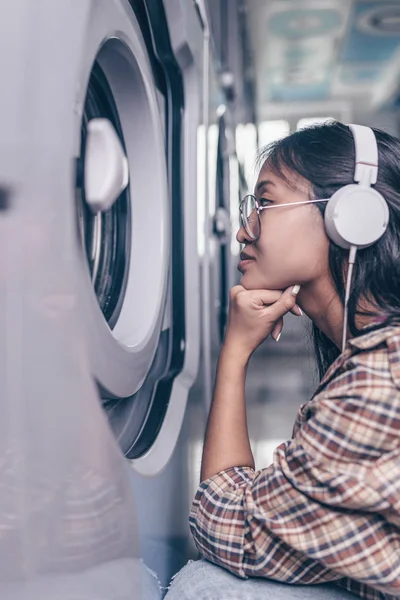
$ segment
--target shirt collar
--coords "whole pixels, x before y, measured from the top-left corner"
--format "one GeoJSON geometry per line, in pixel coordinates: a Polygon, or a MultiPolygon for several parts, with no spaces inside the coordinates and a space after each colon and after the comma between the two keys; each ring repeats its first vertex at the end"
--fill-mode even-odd
{"type": "Polygon", "coordinates": [[[354,348],[365,350],[366,349],[371,349],[379,345],[387,339],[392,333],[396,326],[390,325],[386,326],[378,329],[358,336],[354,338],[348,339],[348,345],[354,348]]]}
{"type": "Polygon", "coordinates": [[[389,326],[382,327],[374,331],[363,334],[348,340],[344,352],[340,354],[336,360],[330,365],[318,386],[314,394],[314,396],[322,390],[335,376],[347,360],[359,350],[365,350],[375,348],[387,340],[393,333],[395,329],[400,330],[400,326],[388,325],[389,326]]]}

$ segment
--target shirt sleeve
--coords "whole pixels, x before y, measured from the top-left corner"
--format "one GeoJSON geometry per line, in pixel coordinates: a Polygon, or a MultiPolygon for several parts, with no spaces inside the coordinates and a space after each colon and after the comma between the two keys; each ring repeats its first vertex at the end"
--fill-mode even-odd
{"type": "Polygon", "coordinates": [[[348,589],[356,589],[365,598],[386,598],[386,594],[398,596],[400,592],[400,394],[372,385],[363,377],[355,377],[353,372],[351,376],[356,385],[344,386],[354,392],[351,396],[341,394],[334,388],[302,408],[308,413],[307,418],[292,440],[280,445],[275,451],[273,464],[258,472],[246,467],[230,468],[201,483],[192,506],[190,526],[197,547],[204,557],[224,567],[240,577],[261,576],[289,583],[311,584],[336,581],[348,589]]]}

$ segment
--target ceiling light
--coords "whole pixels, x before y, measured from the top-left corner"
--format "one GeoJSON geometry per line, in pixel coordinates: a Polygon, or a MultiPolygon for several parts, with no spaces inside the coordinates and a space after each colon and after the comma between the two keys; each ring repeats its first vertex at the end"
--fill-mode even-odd
{"type": "Polygon", "coordinates": [[[392,5],[390,6],[375,8],[363,14],[358,23],[358,28],[368,33],[383,36],[397,36],[400,32],[400,7],[392,5]]]}

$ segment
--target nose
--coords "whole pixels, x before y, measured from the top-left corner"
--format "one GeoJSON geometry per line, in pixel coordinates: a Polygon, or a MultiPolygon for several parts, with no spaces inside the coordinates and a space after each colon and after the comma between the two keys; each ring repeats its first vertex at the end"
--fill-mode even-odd
{"type": "Polygon", "coordinates": [[[250,243],[253,241],[248,235],[243,225],[241,225],[236,235],[236,240],[241,244],[250,243]]]}

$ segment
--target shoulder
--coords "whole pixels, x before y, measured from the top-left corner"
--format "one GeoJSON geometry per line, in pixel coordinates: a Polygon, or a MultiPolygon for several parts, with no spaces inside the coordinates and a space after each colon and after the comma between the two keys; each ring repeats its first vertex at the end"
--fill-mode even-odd
{"type": "Polygon", "coordinates": [[[349,340],[346,349],[330,367],[316,390],[314,398],[322,392],[334,391],[338,392],[365,387],[373,389],[381,387],[388,390],[400,390],[400,325],[384,327],[349,340]]]}
{"type": "Polygon", "coordinates": [[[349,418],[355,417],[360,410],[374,413],[373,420],[381,418],[382,414],[390,415],[394,409],[396,419],[400,419],[400,325],[384,327],[349,340],[345,352],[340,355],[329,368],[310,400],[300,407],[293,430],[293,437],[311,419],[322,413],[327,417],[328,421],[333,418],[332,409],[336,413],[344,414],[349,418]]]}
{"type": "Polygon", "coordinates": [[[310,402],[302,406],[299,415],[299,425],[303,435],[316,437],[317,432],[320,438],[337,436],[336,452],[341,444],[348,445],[351,437],[353,447],[356,439],[358,447],[374,448],[374,456],[377,445],[386,451],[393,449],[394,445],[398,445],[398,432],[400,428],[400,327],[389,327],[352,340],[328,376],[322,382],[310,402]]]}
{"type": "Polygon", "coordinates": [[[400,389],[400,325],[392,325],[377,330],[350,340],[349,345],[352,350],[352,354],[349,358],[349,362],[360,371],[370,372],[376,378],[391,381],[394,387],[400,389]]]}

